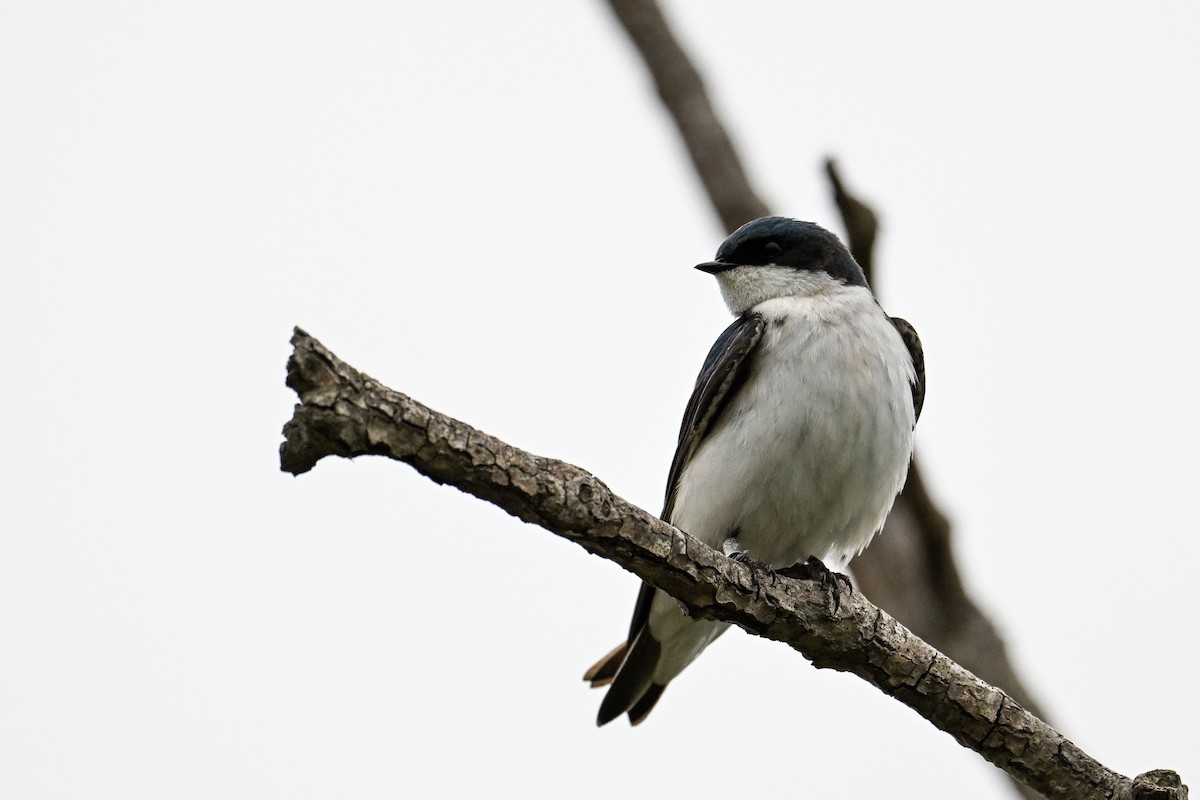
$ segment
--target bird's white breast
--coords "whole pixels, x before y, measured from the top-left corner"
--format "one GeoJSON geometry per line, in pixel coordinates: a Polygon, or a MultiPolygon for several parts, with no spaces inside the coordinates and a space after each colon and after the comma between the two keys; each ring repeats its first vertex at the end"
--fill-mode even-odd
{"type": "Polygon", "coordinates": [[[911,357],[897,331],[865,287],[838,286],[814,295],[771,298],[752,307],[767,323],[746,381],[680,476],[671,522],[714,547],[734,535],[753,558],[780,568],[815,555],[837,569],[865,547],[881,526],[906,476],[911,453],[914,410],[910,386],[914,373],[911,357]]]}

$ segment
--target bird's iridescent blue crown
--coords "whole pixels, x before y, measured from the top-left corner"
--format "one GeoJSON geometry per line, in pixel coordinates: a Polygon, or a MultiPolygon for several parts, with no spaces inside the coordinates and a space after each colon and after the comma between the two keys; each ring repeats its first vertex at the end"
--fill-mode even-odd
{"type": "Polygon", "coordinates": [[[848,285],[867,286],[863,271],[845,247],[835,235],[814,223],[776,216],[767,216],[744,224],[731,234],[718,249],[715,261],[700,266],[707,271],[716,272],[740,266],[785,266],[800,270],[823,271],[848,285]]]}

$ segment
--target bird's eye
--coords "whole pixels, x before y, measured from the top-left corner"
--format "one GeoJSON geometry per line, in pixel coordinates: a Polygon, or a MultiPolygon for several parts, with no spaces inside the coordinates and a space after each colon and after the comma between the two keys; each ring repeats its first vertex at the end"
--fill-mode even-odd
{"type": "Polygon", "coordinates": [[[766,256],[771,257],[778,256],[782,251],[782,247],[777,243],[772,241],[767,243],[763,247],[763,252],[766,256]]]}

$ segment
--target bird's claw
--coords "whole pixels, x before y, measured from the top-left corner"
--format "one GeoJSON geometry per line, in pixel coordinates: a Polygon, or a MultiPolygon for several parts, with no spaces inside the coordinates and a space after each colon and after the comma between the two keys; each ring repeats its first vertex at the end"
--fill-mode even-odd
{"type": "Polygon", "coordinates": [[[770,568],[768,564],[753,558],[748,551],[740,550],[729,555],[730,559],[747,566],[754,572],[769,572],[770,568]]]}
{"type": "Polygon", "coordinates": [[[853,592],[853,586],[848,576],[842,573],[832,571],[817,557],[810,557],[805,561],[775,571],[782,576],[802,580],[819,582],[831,595],[833,602],[835,615],[840,609],[840,605],[843,594],[853,592]]]}
{"type": "Polygon", "coordinates": [[[722,550],[729,559],[747,567],[750,572],[751,582],[756,598],[762,586],[773,582],[771,566],[752,557],[748,551],[742,548],[736,537],[729,537],[722,544],[722,550]]]}

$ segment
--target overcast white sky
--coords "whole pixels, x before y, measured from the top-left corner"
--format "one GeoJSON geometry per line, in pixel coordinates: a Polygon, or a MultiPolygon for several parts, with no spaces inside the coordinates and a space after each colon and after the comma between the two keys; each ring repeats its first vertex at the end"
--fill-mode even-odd
{"type": "MultiPolygon", "coordinates": [[[[1009,798],[1000,773],[855,677],[815,670],[784,646],[730,633],[674,683],[646,725],[593,727],[599,697],[579,676],[623,636],[638,581],[615,566],[392,461],[328,461],[299,479],[278,473],[279,431],[295,400],[282,383],[292,325],[303,325],[346,359],[397,389],[523,447],[590,468],[620,494],[657,512],[679,419],[698,366],[727,317],[712,279],[690,268],[713,253],[723,236],[632,51],[600,2],[39,2],[0,6],[0,329],[7,359],[0,408],[7,425],[0,505],[0,793],[10,798],[292,798],[504,795],[594,798],[786,793],[810,796],[1009,798]]],[[[1087,751],[1126,774],[1167,766],[1200,784],[1195,667],[1198,462],[1200,127],[1197,5],[1072,2],[1001,11],[963,3],[673,2],[667,10],[703,69],[757,182],[776,211],[838,227],[819,169],[828,152],[884,217],[876,288],[888,310],[914,322],[925,343],[930,388],[917,443],[934,491],[954,519],[963,569],[1055,723],[1087,751]]]]}

